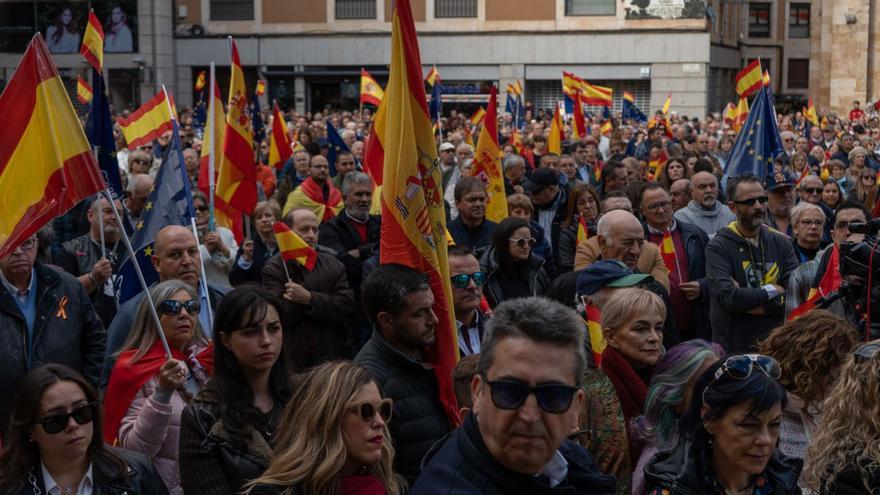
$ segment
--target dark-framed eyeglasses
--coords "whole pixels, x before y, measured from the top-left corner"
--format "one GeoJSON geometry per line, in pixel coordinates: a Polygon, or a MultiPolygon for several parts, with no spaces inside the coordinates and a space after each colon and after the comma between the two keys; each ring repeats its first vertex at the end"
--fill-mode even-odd
{"type": "Polygon", "coordinates": [[[567,385],[554,383],[539,385],[531,388],[528,384],[515,380],[496,380],[494,381],[487,381],[493,403],[497,408],[507,410],[515,410],[521,408],[531,393],[535,395],[539,407],[547,413],[556,414],[564,413],[570,408],[574,395],[579,388],[567,385]]]}
{"type": "Polygon", "coordinates": [[[534,238],[511,238],[509,241],[516,244],[519,248],[524,248],[527,244],[530,249],[535,245],[536,241],[534,238]]]}
{"type": "Polygon", "coordinates": [[[357,412],[358,416],[366,423],[371,423],[377,414],[386,423],[390,421],[393,411],[393,400],[390,398],[386,398],[381,400],[378,404],[367,402],[356,403],[350,406],[348,410],[357,412]]]}
{"type": "Polygon", "coordinates": [[[199,314],[201,307],[200,301],[196,299],[191,299],[186,301],[168,300],[160,302],[157,306],[157,310],[164,315],[169,316],[178,316],[185,307],[187,313],[194,316],[199,314]]]}
{"type": "Polygon", "coordinates": [[[820,194],[823,192],[823,188],[803,188],[802,191],[813,194],[820,194]]]}
{"type": "Polygon", "coordinates": [[[758,203],[765,204],[767,203],[769,198],[766,196],[759,196],[753,198],[742,200],[732,200],[735,204],[743,206],[754,206],[758,203]]]}
{"type": "Polygon", "coordinates": [[[873,358],[877,353],[880,349],[880,343],[876,342],[862,346],[853,352],[854,357],[857,362],[862,362],[873,358]]]}
{"type": "Polygon", "coordinates": [[[34,424],[41,424],[46,434],[56,434],[64,430],[72,417],[77,424],[84,425],[92,422],[97,412],[98,401],[94,401],[81,406],[68,413],[63,413],[50,416],[35,421],[34,424]]]}
{"type": "Polygon", "coordinates": [[[17,248],[23,251],[29,251],[34,248],[37,244],[37,240],[35,237],[31,237],[22,242],[17,248]]]}
{"type": "Polygon", "coordinates": [[[486,281],[486,274],[482,271],[478,271],[471,274],[463,273],[451,277],[451,282],[453,287],[459,289],[466,289],[470,280],[473,280],[475,286],[482,287],[486,281]]]}

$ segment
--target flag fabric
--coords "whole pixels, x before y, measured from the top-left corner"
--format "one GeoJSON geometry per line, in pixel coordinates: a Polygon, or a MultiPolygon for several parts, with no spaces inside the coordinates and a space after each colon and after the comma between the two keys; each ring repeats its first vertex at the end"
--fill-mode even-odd
{"type": "Polygon", "coordinates": [[[612,88],[594,85],[584,80],[584,82],[581,93],[582,102],[589,105],[595,105],[609,107],[612,105],[613,95],[613,90],[612,88]]]}
{"type": "Polygon", "coordinates": [[[517,154],[522,155],[524,154],[525,148],[519,129],[514,127],[511,133],[510,142],[514,147],[517,154]]]}
{"type": "MultiPolygon", "coordinates": [[[[371,176],[373,181],[376,186],[382,186],[384,174],[384,149],[387,107],[383,99],[373,117],[370,135],[364,148],[363,161],[363,167],[366,173],[371,176]]],[[[377,199],[376,191],[374,191],[374,199],[377,199]]]]}
{"type": "Polygon", "coordinates": [[[587,329],[594,362],[597,368],[601,369],[602,355],[607,346],[601,326],[601,313],[599,308],[588,304],[585,307],[587,329]]]}
{"type": "Polygon", "coordinates": [[[613,131],[613,124],[612,119],[609,108],[608,106],[602,108],[603,121],[600,127],[600,133],[606,137],[610,137],[613,131]]]}
{"type": "Polygon", "coordinates": [[[346,152],[351,153],[351,151],[342,139],[340,135],[332,125],[329,120],[326,120],[328,149],[326,157],[329,164],[329,173],[331,177],[335,177],[337,174],[336,164],[337,156],[340,153],[346,152]]]}
{"type": "Polygon", "coordinates": [[[587,241],[589,237],[589,230],[584,217],[579,215],[577,234],[576,239],[576,246],[582,243],[587,241]]]}
{"type": "Polygon", "coordinates": [[[809,166],[805,166],[804,169],[800,175],[796,180],[796,186],[799,186],[802,180],[809,176],[811,171],[811,167],[809,166]]]}
{"type": "Polygon", "coordinates": [[[838,290],[842,284],[842,278],[839,267],[839,247],[835,244],[832,249],[825,272],[820,280],[817,288],[811,288],[807,300],[792,311],[786,319],[791,320],[803,315],[815,308],[815,306],[820,297],[826,297],[838,290]]]}
{"type": "Polygon", "coordinates": [[[92,10],[89,14],[88,22],[84,33],[80,52],[89,64],[99,72],[102,72],[103,65],[104,37],[103,29],[100,22],[92,10]]]}
{"type": "Polygon", "coordinates": [[[667,96],[661,109],[664,115],[668,115],[671,105],[672,95],[670,91],[667,96]]]}
{"type": "Polygon", "coordinates": [[[432,84],[430,107],[430,116],[434,126],[435,130],[439,130],[440,121],[442,113],[442,92],[441,88],[442,86],[439,81],[439,75],[434,78],[436,84],[432,84]]]}
{"type": "Polygon", "coordinates": [[[764,70],[763,73],[762,77],[762,81],[764,86],[770,86],[771,82],[771,79],[768,70],[764,70]]]}
{"type": "Polygon", "coordinates": [[[281,170],[286,162],[292,155],[292,147],[284,117],[276,102],[273,105],[273,113],[272,128],[270,140],[269,165],[277,170],[281,170]]]}
{"type": "Polygon", "coordinates": [[[736,107],[729,101],[725,108],[723,115],[723,122],[731,128],[733,128],[736,116],[736,107]]]}
{"type": "Polygon", "coordinates": [[[317,261],[318,256],[316,251],[312,248],[298,235],[294,232],[283,222],[276,222],[274,225],[274,230],[279,252],[282,258],[287,261],[295,261],[304,267],[307,271],[312,271],[317,261]]]}
{"type": "Polygon", "coordinates": [[[819,126],[819,122],[817,113],[813,103],[812,97],[808,97],[808,105],[803,110],[803,114],[807,121],[814,126],[819,126]]]}
{"type": "Polygon", "coordinates": [[[99,169],[76,113],[42,36],[38,32],[30,43],[13,75],[0,96],[0,119],[5,124],[0,138],[0,257],[4,257],[55,217],[62,215],[82,200],[104,189],[99,169]]]}
{"type": "Polygon", "coordinates": [[[747,98],[741,96],[735,109],[733,122],[733,126],[734,131],[738,133],[742,128],[748,118],[749,112],[749,104],[747,98]]]}
{"type": "Polygon", "coordinates": [[[488,197],[485,214],[488,219],[497,223],[508,217],[508,209],[501,163],[502,152],[499,145],[497,123],[497,88],[493,85],[490,90],[490,96],[485,121],[476,146],[471,175],[480,178],[485,186],[488,197]]]}
{"type": "Polygon", "coordinates": [[[125,195],[122,184],[116,152],[116,144],[113,133],[114,122],[111,117],[109,105],[109,98],[106,92],[102,74],[92,67],[92,80],[95,87],[95,91],[86,120],[86,125],[85,129],[88,140],[94,151],[100,168],[103,180],[114,199],[123,199],[125,195]]]}
{"type": "Polygon", "coordinates": [[[255,90],[255,95],[257,96],[261,96],[265,94],[266,90],[266,82],[261,79],[257,81],[257,82],[255,90]]]}
{"type": "Polygon", "coordinates": [[[749,173],[753,174],[762,179],[768,176],[768,170],[773,171],[773,162],[776,156],[783,151],[781,141],[776,122],[776,113],[769,97],[768,88],[760,86],[756,97],[753,102],[753,106],[743,127],[739,133],[726,163],[725,174],[730,177],[734,177],[749,173]]]}
{"type": "Polygon", "coordinates": [[[576,97],[573,101],[569,96],[565,95],[566,105],[571,104],[573,116],[572,123],[572,131],[574,139],[582,139],[587,137],[588,132],[582,106],[579,97],[576,97]]]}
{"type": "Polygon", "coordinates": [[[83,104],[88,105],[92,101],[93,95],[93,89],[82,77],[78,75],[77,78],[77,99],[83,104]]]}
{"type": "Polygon", "coordinates": [[[206,73],[205,71],[201,71],[198,75],[195,84],[194,89],[195,87],[195,91],[202,91],[206,85],[206,73]]]}
{"type": "Polygon", "coordinates": [[[244,76],[236,44],[230,36],[231,58],[231,77],[228,101],[228,111],[223,138],[223,153],[216,188],[216,195],[229,205],[250,216],[257,201],[256,170],[250,121],[247,110],[247,94],[244,76]]]}
{"type": "Polygon", "coordinates": [[[289,196],[283,210],[283,215],[286,215],[294,206],[311,210],[315,215],[319,222],[323,222],[331,219],[337,215],[344,206],[343,200],[340,191],[330,183],[329,188],[329,194],[325,201],[322,186],[310,177],[307,177],[289,196]]]}
{"type": "Polygon", "coordinates": [[[133,150],[152,142],[166,132],[172,130],[172,114],[169,108],[169,104],[164,91],[159,91],[154,97],[140,107],[128,117],[119,120],[120,127],[127,143],[128,149],[133,150]]]}
{"type": "Polygon", "coordinates": [[[265,138],[265,128],[262,117],[262,113],[259,102],[259,94],[255,93],[255,96],[250,103],[250,108],[254,142],[258,144],[262,142],[265,138]]]}
{"type": "Polygon", "coordinates": [[[621,117],[624,120],[631,120],[642,123],[646,123],[648,119],[646,115],[635,105],[634,100],[625,97],[622,102],[621,117]]]}
{"type": "Polygon", "coordinates": [[[430,86],[434,87],[440,78],[439,73],[436,68],[436,66],[432,66],[431,70],[428,73],[425,78],[425,80],[430,86]]]}
{"type": "Polygon", "coordinates": [[[667,229],[664,233],[661,241],[660,248],[661,257],[668,271],[671,272],[677,268],[677,258],[673,238],[672,240],[671,232],[667,229]]]}
{"type": "Polygon", "coordinates": [[[558,155],[561,155],[562,143],[565,139],[564,132],[564,128],[562,120],[561,110],[557,102],[551,125],[550,133],[547,139],[547,150],[558,155]]]}
{"type": "Polygon", "coordinates": [[[380,85],[376,81],[364,68],[361,69],[360,92],[360,104],[370,104],[378,107],[384,96],[384,92],[380,85]]]}
{"type": "Polygon", "coordinates": [[[169,225],[190,226],[194,213],[188,175],[184,164],[176,121],[172,122],[172,139],[156,175],[153,188],[147,198],[141,218],[136,223],[131,243],[135,253],[135,260],[127,257],[121,266],[116,284],[120,305],[139,294],[143,289],[138,280],[134,266],[136,261],[140,267],[148,287],[158,281],[158,274],[153,266],[151,258],[154,254],[154,240],[159,230],[169,225]]]}
{"type": "Polygon", "coordinates": [[[760,59],[756,59],[737,74],[736,79],[736,90],[738,95],[744,98],[749,96],[758,90],[763,86],[763,73],[761,67],[760,59]]]}
{"type": "Polygon", "coordinates": [[[207,120],[207,111],[205,97],[205,92],[201,91],[198,95],[198,99],[193,110],[193,127],[200,135],[204,130],[205,124],[207,120]]]}
{"type": "Polygon", "coordinates": [[[634,104],[635,102],[635,98],[634,94],[628,91],[623,91],[623,100],[634,104]]]}
{"type": "Polygon", "coordinates": [[[668,155],[665,149],[661,149],[661,150],[656,158],[652,160],[649,160],[649,177],[655,180],[659,177],[666,165],[668,161],[668,155]]]}
{"type": "Polygon", "coordinates": [[[387,104],[388,117],[385,122],[384,139],[395,146],[385,147],[385,156],[382,204],[382,228],[380,240],[380,263],[398,262],[428,275],[434,296],[434,312],[439,320],[435,329],[435,343],[427,349],[427,355],[437,377],[439,398],[451,423],[458,426],[460,419],[452,384],[452,371],[458,358],[457,330],[452,312],[452,295],[447,260],[445,216],[440,170],[437,164],[437,148],[431,126],[421,74],[421,66],[413,16],[409,0],[397,0],[392,15],[392,30],[390,76],[383,105],[387,104]]]}
{"type": "Polygon", "coordinates": [[[470,122],[475,126],[479,125],[484,119],[486,115],[486,109],[481,106],[470,118],[470,122]]]}

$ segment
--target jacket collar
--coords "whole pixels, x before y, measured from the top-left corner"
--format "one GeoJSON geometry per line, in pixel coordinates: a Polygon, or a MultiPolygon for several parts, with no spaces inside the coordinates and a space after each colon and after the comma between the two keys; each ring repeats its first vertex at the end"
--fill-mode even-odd
{"type": "Polygon", "coordinates": [[[391,345],[381,334],[378,330],[374,330],[371,338],[379,354],[388,360],[400,366],[422,370],[430,369],[430,364],[418,360],[400,351],[391,345]]]}
{"type": "MultiPolygon", "coordinates": [[[[61,284],[61,276],[53,269],[39,262],[35,262],[33,267],[36,283],[32,290],[37,290],[36,299],[38,304],[43,295],[47,290],[61,284]]],[[[0,284],[0,312],[4,312],[20,314],[18,307],[15,302],[12,294],[10,294],[4,284],[0,284]]]]}

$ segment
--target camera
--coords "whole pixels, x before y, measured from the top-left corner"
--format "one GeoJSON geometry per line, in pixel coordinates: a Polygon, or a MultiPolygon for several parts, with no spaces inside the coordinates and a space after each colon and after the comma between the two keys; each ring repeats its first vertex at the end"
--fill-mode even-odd
{"type": "Polygon", "coordinates": [[[875,219],[866,223],[849,225],[849,232],[866,235],[861,242],[843,242],[840,246],[840,271],[843,282],[836,294],[829,295],[818,307],[827,307],[835,300],[842,300],[850,320],[859,331],[864,331],[867,338],[874,339],[880,338],[880,219],[875,219]]]}

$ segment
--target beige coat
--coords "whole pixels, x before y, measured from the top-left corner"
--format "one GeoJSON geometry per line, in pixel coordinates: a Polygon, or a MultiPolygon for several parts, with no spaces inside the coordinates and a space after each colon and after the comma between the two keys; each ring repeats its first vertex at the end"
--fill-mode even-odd
{"type": "MultiPolygon", "coordinates": [[[[654,279],[664,287],[668,293],[669,289],[669,282],[668,271],[664,263],[660,253],[659,247],[651,242],[645,241],[643,244],[640,256],[637,262],[637,268],[639,272],[652,275],[654,279]]],[[[589,238],[586,242],[582,242],[577,246],[574,262],[574,270],[581,270],[601,258],[601,254],[598,242],[598,236],[594,236],[589,238]]]]}

